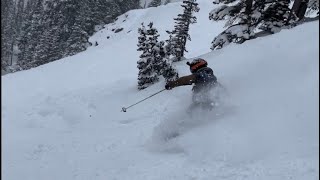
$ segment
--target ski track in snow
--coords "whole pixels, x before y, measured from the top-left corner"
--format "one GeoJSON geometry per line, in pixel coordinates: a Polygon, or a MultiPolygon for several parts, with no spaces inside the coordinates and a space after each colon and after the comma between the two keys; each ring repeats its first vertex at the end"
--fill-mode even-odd
{"type": "MultiPolygon", "coordinates": [[[[91,42],[98,41],[99,47],[90,47],[87,51],[30,70],[2,76],[3,84],[2,104],[3,176],[5,180],[54,180],[58,179],[65,180],[110,180],[136,180],[146,179],[159,180],[165,179],[202,180],[216,179],[231,180],[284,180],[319,179],[318,142],[319,92],[319,61],[318,22],[307,23],[289,30],[284,30],[280,33],[246,42],[241,45],[231,45],[221,50],[210,52],[210,44],[213,39],[223,28],[223,23],[216,23],[208,21],[208,14],[214,6],[211,2],[200,0],[200,12],[196,14],[199,22],[189,27],[192,41],[187,42],[187,58],[199,56],[207,59],[219,80],[228,91],[221,105],[214,112],[188,114],[187,109],[191,101],[191,87],[179,87],[169,91],[165,91],[129,109],[125,112],[120,112],[122,107],[126,107],[164,88],[164,80],[142,91],[136,90],[136,64],[139,54],[136,50],[137,30],[141,23],[152,21],[161,34],[160,40],[166,39],[165,30],[171,30],[174,24],[172,19],[182,11],[179,2],[153,8],[131,11],[119,17],[115,24],[109,24],[90,38],[91,42]],[[123,31],[114,34],[110,29],[123,27],[123,31]]],[[[189,70],[183,61],[175,64],[180,76],[187,75],[189,70]]]]}

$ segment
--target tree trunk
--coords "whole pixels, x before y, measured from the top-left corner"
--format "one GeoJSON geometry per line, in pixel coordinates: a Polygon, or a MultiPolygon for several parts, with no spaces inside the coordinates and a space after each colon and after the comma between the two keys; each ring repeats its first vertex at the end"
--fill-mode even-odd
{"type": "Polygon", "coordinates": [[[303,19],[307,9],[308,3],[309,0],[302,0],[302,2],[301,2],[299,7],[296,12],[295,12],[297,16],[299,19],[299,20],[303,19]]]}
{"type": "Polygon", "coordinates": [[[245,0],[245,6],[246,4],[245,13],[247,15],[249,15],[251,12],[253,0],[245,0]]]}
{"type": "Polygon", "coordinates": [[[302,19],[304,18],[304,15],[307,9],[307,5],[309,0],[295,0],[293,5],[291,9],[291,10],[287,23],[291,20],[293,12],[296,15],[300,21],[302,19]]]}
{"type": "Polygon", "coordinates": [[[245,0],[245,6],[246,4],[245,10],[246,18],[245,16],[244,22],[247,24],[251,24],[251,17],[250,15],[252,11],[252,8],[253,0],[245,0]]]}

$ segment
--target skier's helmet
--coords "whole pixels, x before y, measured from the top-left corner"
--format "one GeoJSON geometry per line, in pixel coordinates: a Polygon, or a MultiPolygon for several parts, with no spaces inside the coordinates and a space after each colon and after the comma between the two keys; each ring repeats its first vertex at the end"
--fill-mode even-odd
{"type": "Polygon", "coordinates": [[[190,63],[191,62],[187,62],[187,65],[191,66],[190,67],[190,69],[191,73],[195,73],[195,72],[203,67],[207,67],[207,61],[203,60],[205,59],[198,58],[196,59],[195,59],[190,63]]]}

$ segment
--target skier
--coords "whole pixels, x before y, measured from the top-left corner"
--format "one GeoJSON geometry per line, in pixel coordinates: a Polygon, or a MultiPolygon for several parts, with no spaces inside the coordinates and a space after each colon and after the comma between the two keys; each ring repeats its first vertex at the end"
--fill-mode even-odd
{"type": "Polygon", "coordinates": [[[192,98],[193,104],[189,107],[189,111],[194,109],[195,108],[199,108],[207,110],[212,110],[213,106],[214,108],[214,103],[213,98],[210,94],[211,90],[218,85],[217,79],[213,72],[212,68],[207,67],[207,61],[201,58],[196,58],[198,59],[194,59],[191,63],[187,61],[187,65],[189,65],[192,74],[190,75],[185,76],[181,77],[174,81],[170,81],[165,85],[165,89],[170,90],[174,88],[179,86],[190,85],[194,84],[193,89],[192,87],[193,94],[192,98]]]}

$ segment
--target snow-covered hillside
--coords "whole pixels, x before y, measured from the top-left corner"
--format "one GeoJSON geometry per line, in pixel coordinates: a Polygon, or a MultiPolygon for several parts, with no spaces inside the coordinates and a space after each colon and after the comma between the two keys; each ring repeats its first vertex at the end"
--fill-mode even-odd
{"type": "MultiPolygon", "coordinates": [[[[167,38],[165,31],[173,28],[173,18],[182,11],[179,2],[153,8],[131,11],[119,17],[116,23],[107,25],[89,40],[98,44],[79,54],[32,69],[2,76],[2,171],[4,180],[107,180],[111,179],[128,180],[161,180],[165,179],[194,180],[228,180],[241,179],[250,180],[319,179],[319,127],[319,97],[318,93],[319,89],[319,22],[307,23],[289,30],[284,30],[277,34],[249,41],[241,45],[231,45],[219,51],[210,52],[210,42],[223,29],[223,23],[213,23],[208,20],[208,14],[214,5],[206,0],[199,0],[200,10],[197,14],[198,22],[190,27],[191,42],[187,42],[187,58],[202,57],[206,59],[220,82],[226,87],[227,91],[223,97],[223,104],[215,111],[209,113],[188,115],[186,110],[191,101],[191,86],[176,88],[170,91],[165,91],[131,108],[125,113],[120,111],[122,107],[132,104],[164,88],[164,80],[142,91],[137,91],[137,61],[140,54],[137,50],[137,29],[142,22],[148,23],[153,21],[163,40],[167,38]],[[166,134],[179,132],[179,137],[165,141],[166,134]],[[116,34],[111,29],[124,28],[116,34]]],[[[184,61],[175,64],[181,76],[189,74],[189,70],[184,61]]]]}

